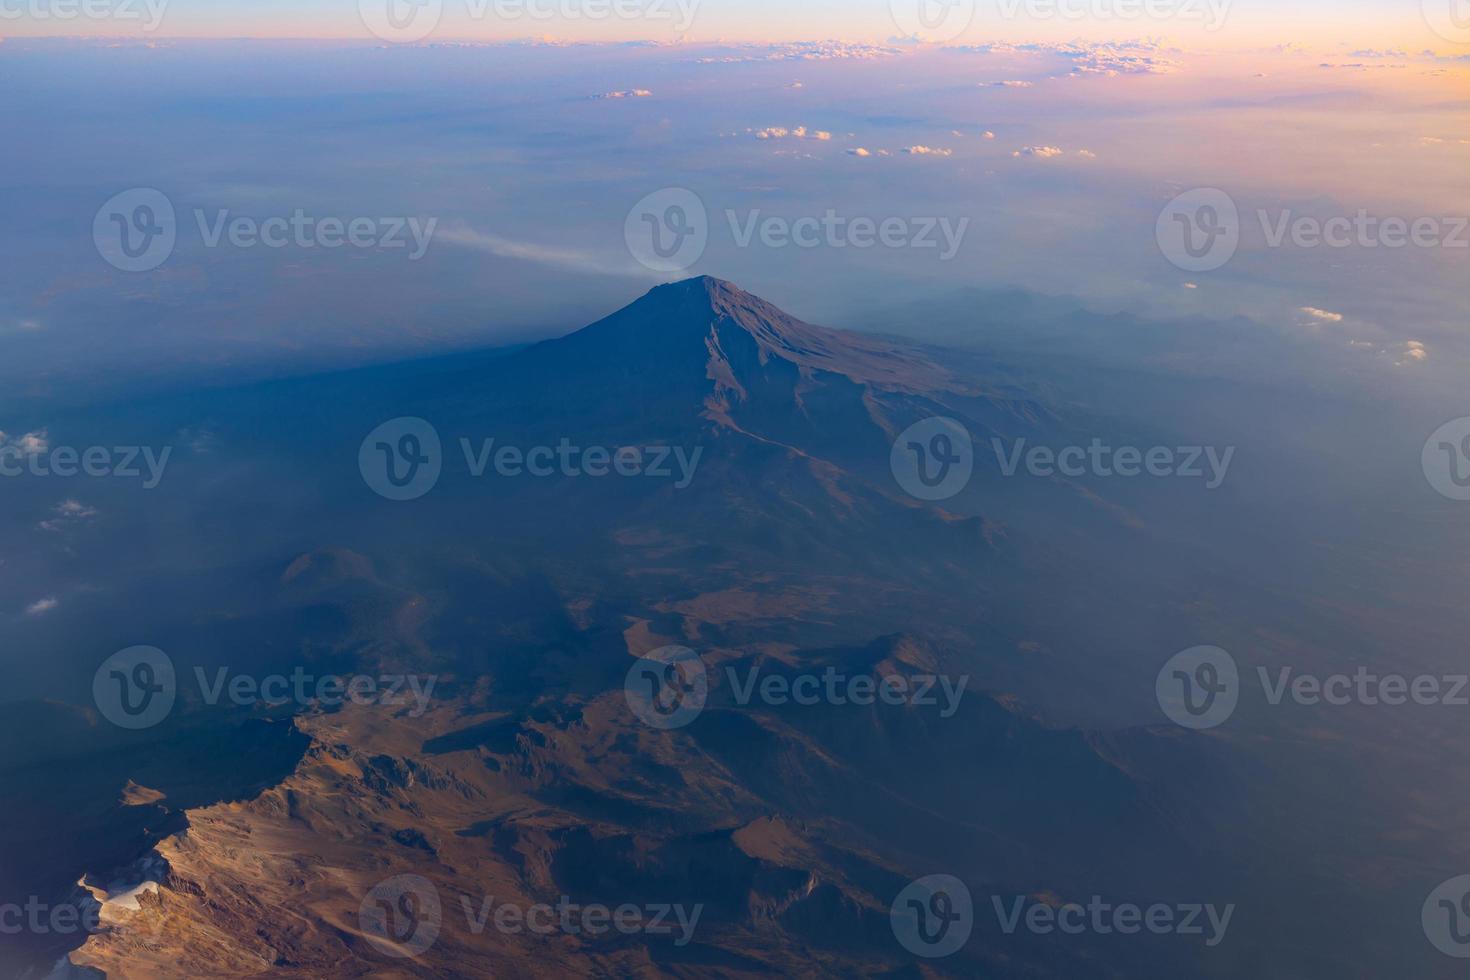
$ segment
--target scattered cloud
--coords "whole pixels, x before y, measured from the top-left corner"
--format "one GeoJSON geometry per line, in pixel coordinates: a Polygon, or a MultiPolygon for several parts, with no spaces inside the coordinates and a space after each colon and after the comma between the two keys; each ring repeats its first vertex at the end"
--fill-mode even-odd
{"type": "Polygon", "coordinates": [[[911,155],[929,155],[943,157],[950,157],[953,153],[952,149],[934,148],[922,145],[915,145],[902,150],[903,153],[911,155]]]}
{"type": "Polygon", "coordinates": [[[0,429],[0,449],[13,449],[25,456],[35,456],[46,452],[49,448],[49,437],[46,429],[41,429],[16,437],[8,436],[6,432],[0,429]]]}
{"type": "Polygon", "coordinates": [[[1063,155],[1064,151],[1058,147],[1050,146],[1028,146],[1012,153],[1012,157],[1018,157],[1028,156],[1047,159],[1063,155]]]}
{"type": "Polygon", "coordinates": [[[983,138],[988,140],[992,140],[996,138],[996,134],[992,131],[987,130],[982,134],[983,138]]]}
{"type": "Polygon", "coordinates": [[[592,98],[599,100],[610,100],[634,98],[644,98],[652,96],[652,91],[645,89],[632,89],[608,92],[592,98]]]}
{"type": "MultiPolygon", "coordinates": [[[[1168,48],[1159,39],[1144,38],[1131,40],[1103,42],[1033,42],[1023,43],[995,42],[976,45],[955,46],[952,50],[983,54],[1031,54],[1059,56],[1072,62],[1071,74],[1115,76],[1129,74],[1160,74],[1174,72],[1180,67],[1178,62],[1162,55],[1178,53],[1177,49],[1168,48]]],[[[990,83],[1000,85],[1008,83],[990,83]]]]}
{"type": "Polygon", "coordinates": [[[1034,83],[1029,81],[1019,80],[1007,80],[988,83],[982,83],[982,85],[990,87],[1013,88],[1029,88],[1034,87],[1034,83]]]}
{"type": "Polygon", "coordinates": [[[58,504],[53,510],[53,517],[38,524],[39,529],[52,532],[60,531],[71,525],[88,521],[97,516],[99,512],[96,508],[84,504],[74,499],[67,499],[58,504]]]}
{"type": "Polygon", "coordinates": [[[1400,360],[1396,362],[1396,366],[1403,366],[1427,360],[1428,354],[1426,347],[1421,341],[1407,341],[1400,356],[1400,360]]]}
{"type": "Polygon", "coordinates": [[[1300,308],[1300,312],[1312,319],[1322,322],[1338,323],[1344,321],[1344,315],[1342,314],[1310,306],[1305,306],[1300,308]]]}
{"type": "Polygon", "coordinates": [[[847,150],[847,154],[859,157],[868,157],[872,155],[870,151],[863,147],[858,147],[847,150]]]}
{"type": "Polygon", "coordinates": [[[833,133],[823,130],[810,129],[805,126],[798,126],[793,128],[777,127],[771,127],[752,131],[757,139],[765,140],[790,138],[799,139],[810,139],[820,141],[830,141],[833,133]]]}
{"type": "Polygon", "coordinates": [[[59,601],[55,596],[43,598],[32,603],[26,607],[26,615],[33,617],[37,617],[42,616],[53,611],[59,607],[59,601]]]}
{"type": "Polygon", "coordinates": [[[733,64],[775,61],[805,61],[866,60],[891,57],[902,53],[902,48],[890,45],[879,45],[855,42],[824,41],[820,42],[797,42],[763,45],[735,45],[730,48],[740,53],[717,56],[707,56],[696,59],[697,64],[733,64]]]}

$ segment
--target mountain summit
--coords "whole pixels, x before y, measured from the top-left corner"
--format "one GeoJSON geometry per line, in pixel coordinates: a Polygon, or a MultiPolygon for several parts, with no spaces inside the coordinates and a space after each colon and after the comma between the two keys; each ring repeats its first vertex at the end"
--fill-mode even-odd
{"type": "Polygon", "coordinates": [[[926,356],[901,342],[809,324],[727,281],[706,275],[656,287],[632,304],[570,336],[542,345],[553,357],[595,362],[605,369],[628,361],[663,370],[694,359],[706,366],[706,377],[735,391],[744,390],[743,376],[753,370],[770,369],[773,359],[795,367],[807,377],[823,371],[859,382],[912,391],[954,387],[947,372],[926,356]]]}

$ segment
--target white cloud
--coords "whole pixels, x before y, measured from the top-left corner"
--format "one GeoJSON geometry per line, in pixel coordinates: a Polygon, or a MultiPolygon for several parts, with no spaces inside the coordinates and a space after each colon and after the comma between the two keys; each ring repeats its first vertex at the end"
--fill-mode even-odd
{"type": "Polygon", "coordinates": [[[996,42],[976,45],[956,46],[953,50],[984,54],[1023,54],[1054,55],[1070,60],[1073,64],[1071,74],[1115,76],[1127,74],[1161,74],[1178,70],[1179,62],[1161,56],[1163,52],[1178,53],[1176,49],[1167,48],[1159,39],[1143,38],[1113,42],[1034,42],[1022,43],[996,42]]]}
{"type": "Polygon", "coordinates": [[[1027,146],[1018,151],[1013,152],[1013,157],[1030,156],[1045,159],[1051,158],[1062,155],[1064,151],[1058,147],[1050,146],[1027,146]]]}
{"type": "Polygon", "coordinates": [[[41,429],[24,434],[17,438],[8,436],[4,431],[0,429],[0,449],[8,448],[17,450],[24,456],[35,456],[46,452],[49,448],[49,437],[46,429],[41,429]]]}
{"type": "Polygon", "coordinates": [[[651,97],[653,93],[649,90],[645,89],[633,89],[629,90],[624,90],[608,92],[592,98],[596,99],[616,99],[639,98],[651,97]]]}
{"type": "Polygon", "coordinates": [[[1006,80],[988,83],[988,87],[1019,88],[1030,88],[1035,86],[1033,82],[1021,80],[1006,80]]]}
{"type": "Polygon", "coordinates": [[[1094,152],[1086,149],[1083,149],[1076,152],[1081,156],[1087,159],[1095,159],[1096,155],[1094,152]]]}
{"type": "Polygon", "coordinates": [[[71,524],[87,521],[98,515],[99,511],[95,508],[84,504],[75,499],[67,499],[58,504],[53,510],[54,517],[41,522],[38,526],[41,530],[54,532],[59,531],[71,524]]]}
{"type": "Polygon", "coordinates": [[[783,127],[770,127],[754,131],[755,138],[763,140],[791,138],[800,139],[811,139],[819,141],[830,141],[833,135],[829,131],[810,129],[805,126],[798,126],[790,129],[783,127]]]}
{"type": "Polygon", "coordinates": [[[1315,320],[1323,322],[1337,323],[1343,321],[1345,315],[1338,313],[1314,307],[1305,306],[1300,308],[1300,312],[1315,320]]]}
{"type": "Polygon", "coordinates": [[[1427,349],[1422,342],[1414,341],[1407,341],[1401,354],[1401,359],[1396,362],[1396,366],[1406,366],[1412,363],[1425,361],[1428,357],[1427,349]]]}
{"type": "Polygon", "coordinates": [[[54,597],[46,597],[30,604],[26,609],[26,615],[34,617],[41,616],[55,610],[60,604],[58,599],[54,597]]]}
{"type": "Polygon", "coordinates": [[[996,134],[992,131],[987,130],[982,134],[984,139],[991,140],[996,139],[996,134]]]}
{"type": "Polygon", "coordinates": [[[943,157],[948,157],[953,154],[953,150],[941,148],[934,148],[922,145],[915,145],[902,150],[903,153],[913,155],[929,155],[943,157]]]}
{"type": "Polygon", "coordinates": [[[744,53],[732,55],[702,57],[695,60],[699,64],[735,64],[772,61],[801,61],[866,60],[896,56],[903,53],[902,48],[896,46],[836,41],[799,42],[765,45],[734,45],[733,49],[744,53]]]}
{"type": "Polygon", "coordinates": [[[858,147],[847,150],[847,154],[859,157],[868,157],[872,155],[870,151],[863,147],[858,147]]]}

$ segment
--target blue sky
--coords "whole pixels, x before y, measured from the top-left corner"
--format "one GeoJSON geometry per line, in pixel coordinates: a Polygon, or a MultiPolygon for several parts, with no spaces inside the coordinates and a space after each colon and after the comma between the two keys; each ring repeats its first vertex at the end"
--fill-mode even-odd
{"type": "MultiPolygon", "coordinates": [[[[1165,35],[1201,45],[1246,47],[1295,41],[1323,47],[1342,42],[1363,46],[1447,47],[1427,28],[1418,0],[1155,0],[1170,12],[1219,3],[1227,15],[1218,30],[1206,30],[1191,16],[1138,17],[1125,14],[1129,0],[1042,0],[1013,6],[1010,0],[949,0],[974,6],[975,16],[959,40],[1084,37],[1095,38],[1165,35]],[[1058,3],[1074,16],[1055,15],[1047,3],[1058,3]]],[[[774,0],[619,0],[640,8],[641,16],[589,16],[590,5],[613,0],[416,0],[420,3],[443,3],[433,38],[507,39],[546,35],[575,40],[688,39],[792,40],[809,39],[885,40],[899,33],[891,6],[902,8],[919,0],[774,0]],[[687,30],[680,34],[684,19],[647,16],[659,3],[694,11],[687,30]]],[[[150,4],[162,14],[158,36],[366,38],[361,10],[389,0],[135,0],[97,0],[106,7],[146,9],[150,4]]],[[[0,4],[0,35],[24,36],[136,34],[138,23],[130,18],[59,19],[56,12],[74,0],[3,0],[0,4]]],[[[1449,6],[1465,0],[1423,0],[1425,6],[1449,6]]]]}

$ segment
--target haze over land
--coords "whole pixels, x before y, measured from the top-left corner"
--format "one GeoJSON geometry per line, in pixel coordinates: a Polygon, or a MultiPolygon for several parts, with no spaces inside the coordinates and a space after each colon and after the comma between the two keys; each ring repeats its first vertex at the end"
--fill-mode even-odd
{"type": "Polygon", "coordinates": [[[1175,3],[1189,17],[1047,16],[1044,3],[981,5],[954,30],[914,30],[908,3],[648,2],[639,17],[476,16],[474,3],[176,3],[73,20],[0,10],[0,635],[7,690],[0,728],[0,976],[31,978],[478,976],[1455,977],[1470,900],[1464,575],[1470,493],[1465,284],[1470,247],[1470,38],[1438,3],[1175,3]],[[1106,929],[1118,909],[1167,911],[1166,928],[1106,929]]]}

